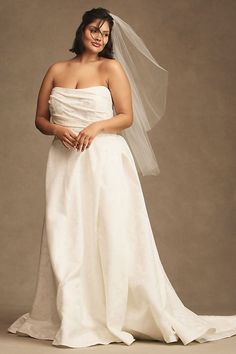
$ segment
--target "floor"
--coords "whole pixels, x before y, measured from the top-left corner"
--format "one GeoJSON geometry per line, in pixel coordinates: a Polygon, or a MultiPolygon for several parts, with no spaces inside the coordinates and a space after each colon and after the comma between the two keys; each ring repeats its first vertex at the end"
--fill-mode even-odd
{"type": "Polygon", "coordinates": [[[92,353],[99,354],[103,353],[116,354],[121,354],[125,353],[134,354],[183,354],[236,354],[236,336],[231,337],[212,342],[202,343],[193,342],[185,346],[180,342],[167,344],[156,341],[135,341],[129,346],[122,343],[117,343],[106,345],[97,345],[84,348],[69,348],[52,346],[52,341],[46,340],[40,340],[23,336],[21,337],[11,333],[7,332],[7,328],[10,324],[11,321],[4,319],[0,325],[0,354],[35,354],[62,353],[67,353],[72,350],[74,354],[82,354],[92,353]]]}

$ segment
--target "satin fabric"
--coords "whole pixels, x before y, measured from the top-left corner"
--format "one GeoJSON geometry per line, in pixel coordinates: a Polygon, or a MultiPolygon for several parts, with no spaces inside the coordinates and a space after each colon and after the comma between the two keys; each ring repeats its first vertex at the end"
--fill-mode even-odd
{"type": "MultiPolygon", "coordinates": [[[[131,151],[124,137],[118,134],[108,133],[100,133],[95,138],[89,148],[82,152],[67,149],[58,138],[54,137],[48,153],[45,188],[46,202],[42,233],[37,285],[31,311],[22,315],[8,328],[9,332],[41,339],[52,340],[52,345],[74,347],[83,347],[114,342],[122,342],[129,345],[136,339],[152,339],[168,343],[180,340],[185,345],[195,340],[200,343],[221,339],[236,334],[236,315],[228,316],[217,316],[199,315],[193,312],[184,305],[176,293],[167,276],[161,262],[150,223],[139,178],[131,151]]],[[[52,91],[49,102],[52,121],[78,132],[92,122],[113,117],[112,98],[109,89],[104,86],[94,86],[82,89],[74,89],[55,87],[52,91]]]]}

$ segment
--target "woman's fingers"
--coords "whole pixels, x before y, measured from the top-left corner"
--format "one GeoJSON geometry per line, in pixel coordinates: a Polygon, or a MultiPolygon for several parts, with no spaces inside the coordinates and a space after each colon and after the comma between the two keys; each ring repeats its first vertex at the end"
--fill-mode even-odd
{"type": "Polygon", "coordinates": [[[82,146],[82,151],[84,151],[87,146],[88,142],[88,139],[84,139],[82,146]]]}
{"type": "Polygon", "coordinates": [[[86,136],[82,136],[80,140],[79,147],[79,148],[82,152],[84,149],[84,145],[86,145],[87,136],[86,138],[86,136]]]}
{"type": "Polygon", "coordinates": [[[69,139],[70,138],[65,137],[64,139],[64,143],[65,141],[68,145],[69,143],[69,145],[72,149],[74,146],[74,142],[69,139]]]}
{"type": "Polygon", "coordinates": [[[55,135],[60,139],[63,144],[63,145],[69,149],[77,149],[77,151],[83,151],[88,148],[89,148],[93,140],[100,130],[99,129],[99,125],[98,127],[95,123],[91,123],[89,126],[83,129],[79,132],[74,131],[74,130],[67,127],[62,126],[58,125],[57,128],[55,135]]]}
{"type": "Polygon", "coordinates": [[[74,141],[77,137],[79,135],[77,134],[76,134],[73,130],[69,130],[69,136],[73,138],[74,141]]]}
{"type": "Polygon", "coordinates": [[[67,139],[69,139],[73,145],[74,145],[74,144],[76,140],[77,136],[74,132],[68,131],[65,135],[67,139]]]}
{"type": "Polygon", "coordinates": [[[62,141],[62,143],[66,148],[70,150],[72,147],[68,144],[66,142],[62,141]]]}
{"type": "Polygon", "coordinates": [[[90,138],[86,147],[87,148],[89,148],[91,144],[93,139],[91,138],[90,138]]]}
{"type": "Polygon", "coordinates": [[[69,145],[69,148],[76,148],[78,152],[79,151],[83,151],[90,146],[93,139],[91,136],[87,135],[84,132],[80,132],[76,134],[73,130],[69,129],[68,130],[64,136],[64,139],[63,139],[66,144],[69,145]]]}

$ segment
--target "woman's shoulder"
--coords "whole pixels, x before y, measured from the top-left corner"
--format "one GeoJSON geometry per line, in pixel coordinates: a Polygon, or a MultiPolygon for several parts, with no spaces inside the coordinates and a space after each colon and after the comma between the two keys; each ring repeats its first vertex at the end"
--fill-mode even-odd
{"type": "Polygon", "coordinates": [[[103,66],[107,69],[105,70],[112,71],[118,71],[122,69],[122,67],[120,63],[117,59],[113,59],[105,58],[104,62],[103,60],[103,66]]]}
{"type": "Polygon", "coordinates": [[[63,72],[63,70],[65,70],[67,64],[66,61],[57,61],[59,62],[55,62],[51,64],[50,64],[47,70],[47,74],[53,76],[51,77],[56,77],[54,76],[63,72]]]}
{"type": "Polygon", "coordinates": [[[119,65],[119,63],[117,59],[113,58],[103,58],[103,61],[104,65],[111,66],[119,65]]]}
{"type": "Polygon", "coordinates": [[[65,60],[63,61],[59,61],[52,63],[49,67],[49,69],[53,71],[57,71],[63,69],[69,65],[70,65],[70,64],[69,60],[65,60]]]}
{"type": "MultiPolygon", "coordinates": [[[[103,58],[101,63],[100,66],[102,68],[106,71],[117,71],[122,70],[122,66],[121,65],[117,59],[103,58]]],[[[48,71],[49,71],[55,74],[61,72],[72,65],[73,65],[73,61],[69,59],[68,60],[64,60],[55,62],[50,65],[48,69],[48,71]]]]}

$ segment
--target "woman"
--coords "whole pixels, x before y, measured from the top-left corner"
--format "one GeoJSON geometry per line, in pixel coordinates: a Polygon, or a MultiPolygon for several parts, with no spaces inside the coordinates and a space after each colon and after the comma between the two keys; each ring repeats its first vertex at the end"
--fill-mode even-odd
{"type": "Polygon", "coordinates": [[[135,339],[153,339],[169,343],[181,340],[185,345],[195,340],[201,343],[227,337],[236,334],[236,316],[209,316],[197,315],[183,305],[171,284],[162,266],[152,232],[134,159],[128,144],[120,133],[133,124],[133,108],[130,82],[121,64],[112,57],[112,46],[111,35],[113,24],[113,18],[106,9],[98,8],[85,13],[81,24],[77,31],[72,51],[77,55],[69,60],[52,65],[46,73],[39,92],[36,116],[36,127],[44,134],[55,135],[49,151],[46,175],[46,204],[43,228],[37,287],[31,312],[21,316],[8,328],[9,332],[27,335],[35,338],[52,340],[53,345],[73,347],[84,347],[97,344],[107,344],[113,342],[123,342],[129,346],[135,339]]]}
{"type": "MultiPolygon", "coordinates": [[[[132,113],[131,94],[129,82],[121,65],[114,59],[109,59],[111,50],[109,48],[111,44],[111,38],[109,41],[109,36],[111,25],[107,20],[99,27],[101,20],[100,18],[94,20],[85,27],[84,32],[83,41],[84,51],[73,58],[66,61],[53,64],[46,73],[39,92],[36,116],[36,127],[43,133],[57,136],[66,147],[80,149],[83,151],[89,147],[97,134],[103,132],[116,133],[128,127],[132,124],[132,113]],[[91,87],[109,87],[117,114],[115,118],[94,122],[85,128],[77,136],[72,130],[56,124],[49,123],[50,115],[48,104],[51,92],[54,87],[61,87],[70,89],[79,89],[91,87]]],[[[80,46],[77,48],[76,40],[72,51],[79,52],[80,46]]]]}

